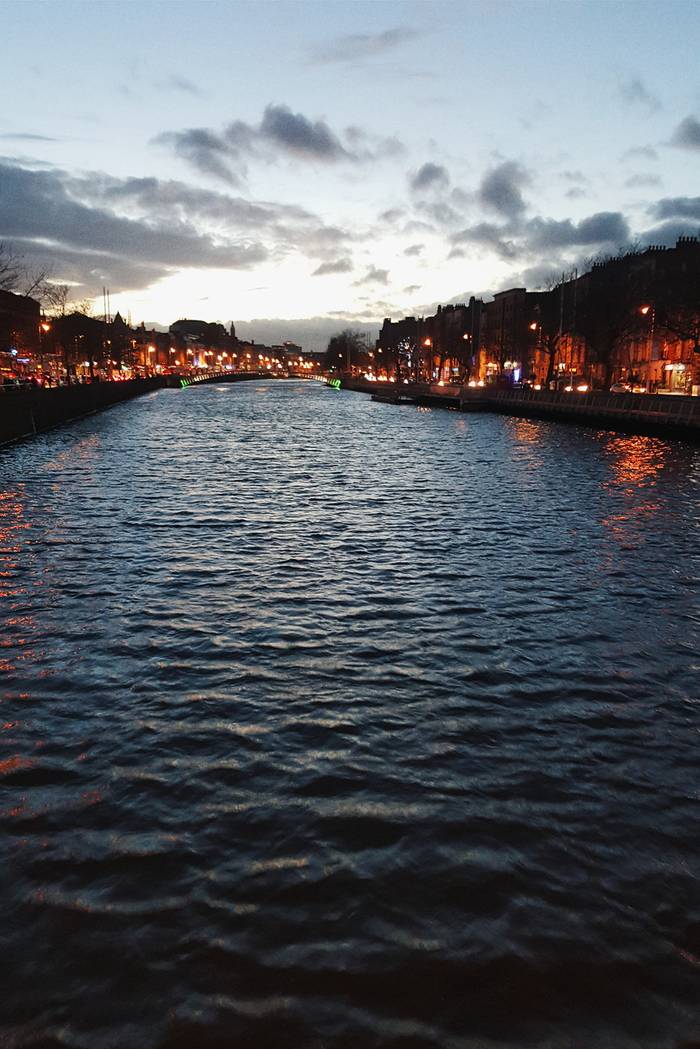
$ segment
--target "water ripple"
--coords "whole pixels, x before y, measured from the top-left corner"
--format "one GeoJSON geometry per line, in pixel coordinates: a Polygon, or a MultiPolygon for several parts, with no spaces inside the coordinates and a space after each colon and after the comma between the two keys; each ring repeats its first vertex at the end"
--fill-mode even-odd
{"type": "Polygon", "coordinates": [[[393,408],[312,384],[279,382],[161,392],[6,451],[0,457],[0,884],[7,915],[0,938],[7,967],[0,1010],[0,1045],[12,1049],[219,1049],[225,1046],[396,1049],[574,1049],[689,1049],[700,1036],[700,858],[698,592],[699,453],[680,444],[523,420],[393,408]]]}

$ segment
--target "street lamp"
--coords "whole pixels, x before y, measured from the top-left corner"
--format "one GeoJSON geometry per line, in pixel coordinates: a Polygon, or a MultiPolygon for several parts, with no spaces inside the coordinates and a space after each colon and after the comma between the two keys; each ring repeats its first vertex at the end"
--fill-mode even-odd
{"type": "Polygon", "coordinates": [[[43,359],[44,355],[44,337],[50,330],[51,326],[48,322],[44,321],[39,324],[39,362],[43,376],[44,368],[44,363],[43,359]]]}
{"type": "MultiPolygon", "coordinates": [[[[650,320],[648,357],[649,364],[654,358],[655,317],[655,304],[647,304],[640,307],[639,312],[645,317],[651,314],[650,320]]],[[[650,386],[650,369],[647,367],[647,390],[650,386]]]]}

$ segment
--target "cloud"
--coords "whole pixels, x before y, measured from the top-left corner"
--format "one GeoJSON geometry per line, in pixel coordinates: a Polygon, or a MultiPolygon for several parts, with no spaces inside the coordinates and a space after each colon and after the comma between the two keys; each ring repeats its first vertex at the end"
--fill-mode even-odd
{"type": "Polygon", "coordinates": [[[687,149],[700,150],[700,122],[694,116],[689,115],[680,123],[674,132],[670,140],[670,144],[677,147],[687,149]]]}
{"type": "Polygon", "coordinates": [[[449,257],[461,257],[459,251],[459,245],[468,244],[474,244],[491,249],[503,259],[513,259],[518,255],[518,249],[512,239],[506,239],[508,233],[504,228],[493,223],[481,222],[465,228],[454,234],[451,239],[453,247],[449,257]]]}
{"type": "Polygon", "coordinates": [[[172,89],[189,94],[193,96],[201,96],[203,91],[192,81],[183,75],[177,74],[172,74],[164,80],[160,82],[158,86],[165,90],[172,89]]]}
{"type": "Polygon", "coordinates": [[[631,148],[624,152],[621,157],[621,161],[632,160],[650,160],[654,161],[658,160],[658,152],[651,146],[640,146],[631,148]]]}
{"type": "Polygon", "coordinates": [[[404,148],[396,137],[376,137],[353,125],[346,130],[344,143],[323,119],[312,120],[300,113],[294,113],[286,105],[268,104],[258,125],[235,119],[220,132],[204,127],[162,132],[151,141],[169,148],[203,174],[222,180],[232,186],[241,186],[247,175],[247,159],[255,158],[273,162],[280,157],[326,164],[340,162],[362,163],[396,157],[404,148]]]}
{"type": "Polygon", "coordinates": [[[575,186],[567,190],[564,195],[568,198],[573,200],[583,198],[588,196],[588,191],[579,186],[575,186]]]}
{"type": "Polygon", "coordinates": [[[417,30],[400,26],[377,33],[359,33],[342,35],[324,44],[315,45],[308,52],[313,61],[320,63],[350,63],[372,58],[384,54],[421,35],[417,30]]]}
{"type": "Polygon", "coordinates": [[[8,132],[4,133],[0,133],[0,140],[19,141],[55,142],[59,140],[55,138],[43,135],[28,133],[17,133],[8,132]]]}
{"type": "Polygon", "coordinates": [[[538,250],[585,245],[620,245],[629,241],[630,233],[627,221],[620,212],[600,212],[583,219],[578,223],[574,223],[570,220],[556,220],[537,217],[528,222],[525,229],[528,248],[538,250]]]}
{"type": "Polygon", "coordinates": [[[508,275],[500,290],[516,286],[522,286],[529,289],[538,290],[553,285],[566,267],[566,263],[558,263],[547,260],[526,268],[515,275],[508,275]]]}
{"type": "Polygon", "coordinates": [[[0,162],[0,238],[12,242],[23,254],[42,260],[53,259],[55,278],[76,280],[93,292],[105,279],[124,290],[145,287],[171,272],[190,267],[244,269],[253,267],[267,258],[268,250],[258,238],[250,235],[224,237],[203,232],[192,224],[172,215],[164,220],[126,217],[107,206],[91,205],[75,193],[76,184],[67,173],[58,169],[34,170],[0,162]]]}
{"type": "Polygon", "coordinates": [[[697,227],[691,229],[687,220],[671,220],[654,227],[640,234],[639,241],[642,245],[674,247],[679,237],[697,233],[697,227]]]}
{"type": "Polygon", "coordinates": [[[665,198],[658,201],[650,207],[649,211],[656,220],[664,220],[672,218],[684,218],[700,221],[700,196],[696,197],[687,197],[665,198]]]}
{"type": "Polygon", "coordinates": [[[415,192],[421,192],[426,190],[441,189],[446,189],[450,181],[449,175],[445,167],[431,162],[427,162],[416,172],[409,177],[410,188],[415,192]]]}
{"type": "Polygon", "coordinates": [[[600,212],[587,217],[576,223],[569,219],[557,220],[539,216],[526,221],[513,221],[505,225],[483,222],[468,226],[451,235],[452,250],[448,258],[460,257],[465,246],[473,245],[490,250],[502,260],[511,262],[522,257],[533,257],[545,253],[550,257],[553,250],[559,251],[586,246],[619,246],[629,242],[630,234],[628,223],[620,212],[600,212]]]}
{"type": "Polygon", "coordinates": [[[425,245],[421,244],[413,244],[404,249],[403,255],[409,257],[417,257],[421,255],[424,250],[425,245]]]}
{"type": "Polygon", "coordinates": [[[317,160],[335,160],[349,156],[338,139],[323,120],[318,120],[313,122],[301,114],[294,114],[288,107],[281,105],[268,105],[265,110],[259,131],[261,137],[284,150],[296,155],[317,160]]]}
{"type": "Polygon", "coordinates": [[[177,180],[161,180],[154,177],[128,177],[123,180],[97,172],[80,177],[64,176],[64,183],[72,195],[95,205],[124,210],[155,222],[185,222],[212,223],[219,231],[244,230],[256,231],[276,229],[282,224],[313,224],[319,221],[307,210],[295,205],[251,201],[242,197],[189,185],[177,180]]]}
{"type": "Polygon", "coordinates": [[[581,170],[565,170],[559,173],[560,178],[565,181],[580,184],[590,184],[590,179],[581,170]]]}
{"type": "Polygon", "coordinates": [[[269,345],[278,345],[287,340],[300,344],[306,351],[319,352],[326,350],[330,338],[348,325],[368,335],[373,342],[378,336],[381,320],[377,312],[372,312],[370,321],[365,320],[360,313],[341,311],[334,314],[302,318],[258,318],[248,321],[235,321],[236,332],[239,338],[246,340],[253,339],[257,342],[269,345]]]}
{"type": "Polygon", "coordinates": [[[405,214],[404,210],[399,208],[391,208],[380,213],[378,217],[379,221],[384,223],[393,224],[400,220],[405,214]]]}
{"type": "Polygon", "coordinates": [[[639,77],[632,77],[625,81],[619,85],[619,93],[625,102],[631,105],[640,105],[650,111],[658,111],[661,107],[661,101],[649,91],[639,77]]]}
{"type": "Polygon", "coordinates": [[[630,188],[635,188],[656,187],[661,185],[661,179],[658,175],[641,173],[634,174],[627,178],[624,183],[625,187],[630,188]]]}
{"type": "Polygon", "coordinates": [[[419,291],[421,286],[416,284],[412,284],[403,288],[403,293],[410,295],[412,295],[416,292],[419,291]]]}
{"type": "Polygon", "coordinates": [[[513,161],[506,161],[487,173],[482,179],[478,193],[478,198],[481,204],[491,210],[509,219],[514,219],[520,216],[527,206],[520,190],[531,182],[531,176],[523,166],[513,161]]]}
{"type": "Polygon", "coordinates": [[[91,205],[117,211],[151,225],[173,226],[177,224],[204,232],[218,242],[224,239],[257,238],[266,242],[271,254],[281,256],[296,252],[321,261],[335,261],[345,253],[353,236],[343,228],[326,224],[314,214],[297,205],[265,201],[256,201],[214,190],[192,186],[177,180],[160,180],[152,177],[119,179],[100,173],[93,173],[77,178],[64,175],[64,184],[73,196],[91,205]]]}
{"type": "Polygon", "coordinates": [[[164,132],[154,139],[154,143],[172,147],[175,154],[201,173],[219,179],[232,186],[239,186],[243,184],[245,173],[245,168],[239,173],[234,173],[230,166],[232,155],[231,147],[226,141],[215,133],[205,128],[192,128],[177,132],[164,132]]]}
{"type": "Polygon", "coordinates": [[[385,269],[380,269],[370,266],[365,275],[353,283],[353,287],[359,287],[367,284],[371,284],[375,283],[384,285],[388,284],[389,275],[389,271],[385,269]]]}
{"type": "Polygon", "coordinates": [[[407,149],[396,136],[381,137],[372,135],[364,129],[355,125],[350,125],[345,129],[344,134],[347,148],[358,160],[385,159],[392,159],[404,155],[407,149]]]}
{"type": "Polygon", "coordinates": [[[313,271],[312,276],[320,276],[332,274],[345,273],[352,271],[353,267],[352,262],[349,258],[345,258],[335,261],[331,261],[323,263],[317,267],[317,269],[313,271]]]}

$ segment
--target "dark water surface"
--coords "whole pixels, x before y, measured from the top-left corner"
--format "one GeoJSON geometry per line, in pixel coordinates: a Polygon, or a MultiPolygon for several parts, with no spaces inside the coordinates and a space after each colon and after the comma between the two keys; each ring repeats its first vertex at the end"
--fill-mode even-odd
{"type": "Polygon", "coordinates": [[[676,1047],[700,1038],[700,600],[698,596],[700,451],[677,443],[497,417],[389,407],[313,384],[254,383],[160,392],[0,453],[0,831],[1,966],[0,1045],[121,1049],[475,1047],[676,1047]]]}

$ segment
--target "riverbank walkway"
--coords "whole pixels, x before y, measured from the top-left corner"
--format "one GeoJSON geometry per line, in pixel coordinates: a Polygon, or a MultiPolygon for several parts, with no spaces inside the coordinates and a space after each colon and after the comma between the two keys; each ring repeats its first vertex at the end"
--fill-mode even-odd
{"type": "Polygon", "coordinates": [[[420,383],[391,384],[350,378],[341,380],[341,387],[372,395],[377,400],[390,404],[413,403],[436,406],[466,412],[488,412],[525,417],[548,419],[625,432],[674,438],[700,443],[700,397],[653,394],[617,394],[601,392],[585,393],[518,388],[470,387],[420,383]]]}

